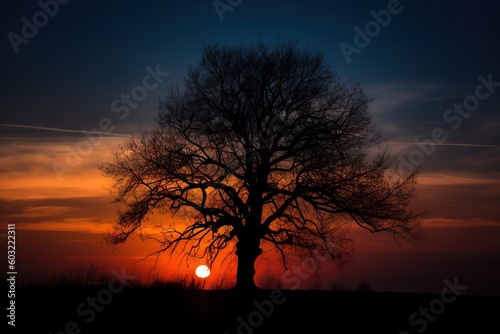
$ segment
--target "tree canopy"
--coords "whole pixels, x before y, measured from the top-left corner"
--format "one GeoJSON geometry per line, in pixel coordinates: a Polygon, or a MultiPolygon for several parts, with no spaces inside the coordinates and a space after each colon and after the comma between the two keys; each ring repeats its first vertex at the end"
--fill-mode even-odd
{"type": "Polygon", "coordinates": [[[281,254],[284,265],[289,254],[307,255],[329,254],[332,259],[341,262],[350,251],[347,226],[354,224],[370,231],[392,233],[397,241],[403,240],[412,241],[421,236],[420,213],[410,208],[418,170],[398,171],[392,169],[390,156],[379,146],[382,142],[372,120],[368,104],[370,100],[359,83],[342,80],[326,62],[321,52],[301,48],[295,43],[272,45],[258,43],[247,47],[205,46],[200,63],[189,68],[183,86],[172,87],[160,102],[156,128],[130,140],[115,155],[114,161],[100,166],[105,175],[114,179],[115,200],[125,206],[107,240],[113,244],[123,243],[133,233],[160,241],[158,252],[172,251],[182,246],[190,255],[205,257],[211,264],[224,248],[233,247],[238,260],[236,287],[254,288],[255,261],[262,252],[261,243],[269,243],[281,254]],[[174,224],[168,219],[152,222],[159,232],[154,236],[143,229],[150,214],[155,210],[184,218],[185,224],[174,224]]]}

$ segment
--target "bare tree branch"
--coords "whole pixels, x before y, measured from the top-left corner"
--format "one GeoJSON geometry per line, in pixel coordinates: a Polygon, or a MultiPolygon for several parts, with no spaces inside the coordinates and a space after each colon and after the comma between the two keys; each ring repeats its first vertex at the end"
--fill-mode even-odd
{"type": "Polygon", "coordinates": [[[382,143],[374,127],[368,107],[369,99],[358,83],[342,81],[326,64],[321,53],[300,49],[295,43],[273,46],[260,43],[249,48],[207,46],[199,64],[189,69],[183,88],[172,88],[161,102],[157,120],[158,128],[133,139],[116,153],[114,162],[101,166],[105,175],[115,180],[114,190],[115,200],[125,206],[113,231],[108,234],[107,241],[112,244],[124,243],[134,232],[160,243],[159,250],[153,254],[180,249],[189,255],[207,257],[211,264],[226,247],[235,247],[238,258],[237,285],[248,286],[253,284],[254,262],[261,252],[260,242],[272,244],[281,255],[284,265],[291,250],[296,254],[326,252],[339,262],[346,261],[350,253],[350,241],[346,234],[347,226],[352,223],[373,232],[390,232],[398,242],[405,240],[410,242],[421,237],[419,219],[424,213],[410,210],[418,170],[405,174],[390,173],[390,156],[384,151],[378,152],[375,158],[369,158],[369,152],[382,143]],[[179,229],[173,224],[155,222],[149,230],[145,228],[148,215],[156,210],[184,218],[185,224],[179,229]]]}

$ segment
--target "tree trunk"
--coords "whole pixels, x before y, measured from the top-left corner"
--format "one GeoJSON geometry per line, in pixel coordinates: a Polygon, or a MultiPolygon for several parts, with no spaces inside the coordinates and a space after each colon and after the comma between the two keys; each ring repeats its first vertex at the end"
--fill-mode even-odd
{"type": "Polygon", "coordinates": [[[239,240],[236,246],[236,254],[238,258],[237,272],[235,289],[245,291],[249,290],[253,290],[257,288],[254,281],[255,267],[255,260],[261,255],[262,251],[260,247],[260,238],[253,235],[249,235],[248,230],[244,235],[238,238],[239,240]]]}

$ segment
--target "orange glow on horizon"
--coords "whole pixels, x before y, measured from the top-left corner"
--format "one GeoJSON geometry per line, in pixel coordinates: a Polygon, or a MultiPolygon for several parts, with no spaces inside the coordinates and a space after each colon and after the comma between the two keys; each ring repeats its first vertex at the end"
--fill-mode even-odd
{"type": "MultiPolygon", "coordinates": [[[[65,146],[74,144],[70,141],[64,144],[40,143],[32,146],[25,144],[8,143],[0,148],[0,166],[2,170],[0,177],[0,199],[3,203],[2,218],[3,223],[16,223],[20,247],[18,253],[20,270],[24,276],[44,279],[58,272],[80,266],[91,262],[115,269],[126,268],[137,275],[137,280],[150,283],[154,278],[168,280],[183,277],[196,280],[195,270],[201,259],[188,257],[180,250],[171,256],[166,253],[144,259],[145,256],[158,250],[159,245],[151,241],[143,241],[135,234],[124,244],[113,247],[103,244],[102,235],[111,231],[117,219],[117,209],[108,190],[113,181],[104,177],[97,167],[101,163],[111,160],[113,150],[124,138],[105,138],[100,146],[90,155],[83,157],[82,164],[76,167],[59,181],[51,167],[55,157],[64,158],[65,146]]],[[[349,227],[348,237],[352,238],[361,261],[368,265],[377,259],[386,259],[388,254],[408,254],[419,251],[429,252],[450,249],[459,252],[476,247],[479,251],[492,253],[500,242],[492,232],[498,226],[497,211],[483,199],[498,199],[498,180],[474,175],[446,175],[434,173],[422,173],[418,179],[415,206],[433,208],[430,216],[423,219],[423,225],[429,236],[416,247],[406,245],[401,248],[396,245],[389,234],[372,234],[353,225],[349,227]],[[467,240],[473,234],[478,241],[464,244],[461,240],[467,240]],[[467,191],[457,191],[465,186],[467,191]]],[[[235,282],[237,259],[231,245],[211,267],[211,275],[206,278],[206,288],[210,289],[231,287],[235,282]]],[[[257,259],[255,278],[257,282],[270,273],[279,280],[284,271],[279,253],[269,244],[263,242],[261,246],[265,252],[257,259]]],[[[181,230],[189,221],[188,216],[173,218],[166,214],[155,213],[149,216],[150,222],[162,222],[165,226],[174,221],[181,230]]],[[[367,268],[353,269],[357,276],[363,276],[367,268]]],[[[292,269],[301,262],[293,258],[288,264],[292,269]]],[[[324,263],[325,270],[330,273],[335,265],[324,263]]]]}

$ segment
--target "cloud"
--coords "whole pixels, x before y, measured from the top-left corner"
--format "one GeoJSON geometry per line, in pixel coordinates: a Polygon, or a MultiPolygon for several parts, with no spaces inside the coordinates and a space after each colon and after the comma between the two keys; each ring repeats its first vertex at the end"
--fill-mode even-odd
{"type": "Polygon", "coordinates": [[[112,225],[116,220],[116,206],[112,204],[112,198],[108,190],[112,184],[112,180],[106,179],[98,168],[99,164],[108,161],[112,158],[112,151],[124,142],[122,137],[104,137],[99,145],[96,145],[90,154],[82,157],[82,163],[67,171],[60,182],[57,177],[52,166],[55,161],[63,163],[69,148],[76,147],[82,137],[35,137],[2,138],[3,144],[0,148],[0,182],[2,186],[0,190],[0,219],[5,222],[16,223],[19,229],[66,231],[79,231],[91,233],[102,233],[110,230],[112,225]]]}
{"type": "Polygon", "coordinates": [[[447,101],[458,98],[462,96],[458,91],[458,87],[446,83],[404,82],[389,82],[368,86],[366,89],[367,94],[374,100],[370,103],[370,109],[375,118],[385,118],[390,114],[399,116],[396,120],[403,121],[408,121],[410,120],[400,113],[410,107],[425,104],[432,102],[438,102],[447,101]]]}
{"type": "Polygon", "coordinates": [[[432,138],[432,133],[436,128],[441,128],[447,137],[446,141],[436,145],[445,146],[482,147],[500,147],[500,136],[498,130],[500,123],[496,112],[497,108],[496,97],[494,96],[486,101],[481,101],[479,108],[468,116],[464,116],[459,124],[455,119],[452,124],[444,122],[443,117],[444,113],[456,104],[462,104],[467,96],[474,93],[475,82],[470,82],[471,86],[461,86],[451,83],[411,82],[385,82],[367,87],[368,94],[372,96],[374,100],[369,104],[376,125],[388,144],[406,144],[410,146],[432,138]]]}
{"type": "Polygon", "coordinates": [[[473,174],[454,175],[439,173],[433,172],[435,173],[424,173],[419,176],[418,183],[423,186],[434,186],[438,187],[443,186],[468,186],[475,185],[479,186],[490,185],[493,187],[500,187],[500,180],[495,178],[488,178],[473,174]]]}
{"type": "Polygon", "coordinates": [[[468,221],[473,220],[477,220],[493,222],[498,221],[499,217],[498,200],[499,196],[500,182],[498,178],[493,175],[488,176],[472,173],[466,173],[451,175],[443,173],[422,173],[417,180],[416,195],[413,205],[420,208],[425,208],[429,210],[429,215],[427,218],[435,218],[461,220],[468,221]]]}
{"type": "Polygon", "coordinates": [[[64,137],[49,138],[33,137],[3,138],[0,150],[0,181],[2,185],[0,192],[0,197],[29,198],[74,196],[79,197],[102,192],[105,185],[109,185],[109,180],[104,179],[98,168],[99,164],[109,161],[113,158],[112,152],[125,142],[123,137],[104,137],[101,142],[93,146],[86,153],[78,156],[80,160],[78,164],[74,164],[72,154],[78,154],[79,144],[83,141],[82,137],[64,137]],[[59,179],[54,167],[59,165],[64,166],[64,174],[59,179]]]}
{"type": "Polygon", "coordinates": [[[66,231],[85,231],[91,233],[103,232],[103,224],[108,228],[116,221],[115,208],[111,203],[108,197],[99,197],[50,198],[38,199],[20,200],[0,199],[1,215],[1,219],[8,223],[16,223],[18,228],[25,229],[39,229],[66,231]]]}

